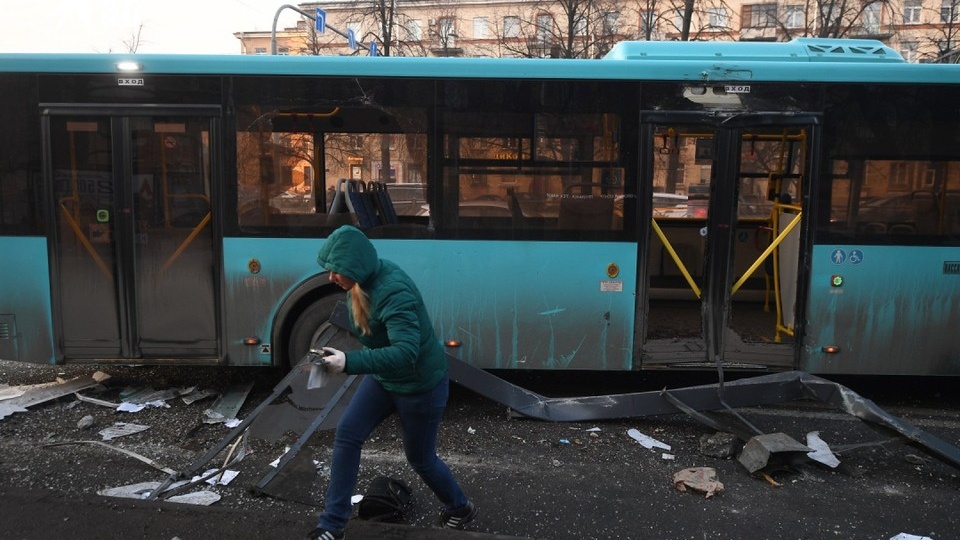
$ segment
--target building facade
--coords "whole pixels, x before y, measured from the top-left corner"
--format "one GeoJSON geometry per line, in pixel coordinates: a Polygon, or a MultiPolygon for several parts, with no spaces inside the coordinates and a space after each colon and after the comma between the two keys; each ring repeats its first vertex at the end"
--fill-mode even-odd
{"type": "Polygon", "coordinates": [[[899,51],[909,62],[960,62],[957,42],[960,38],[960,0],[886,0],[868,1],[818,0],[814,2],[735,0],[702,0],[696,3],[686,25],[682,0],[607,0],[559,1],[527,0],[462,1],[378,0],[368,1],[332,0],[296,4],[302,18],[295,28],[277,28],[270,32],[236,32],[243,54],[336,55],[367,55],[375,48],[375,54],[391,56],[550,57],[594,58],[604,55],[616,42],[628,40],[786,41],[799,37],[835,37],[879,40],[899,51]],[[321,7],[326,13],[326,30],[318,34],[311,16],[321,7]]]}

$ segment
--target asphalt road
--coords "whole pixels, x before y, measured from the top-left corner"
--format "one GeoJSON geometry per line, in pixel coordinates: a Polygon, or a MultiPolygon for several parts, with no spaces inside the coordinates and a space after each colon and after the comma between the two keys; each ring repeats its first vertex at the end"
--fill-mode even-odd
{"type": "MultiPolygon", "coordinates": [[[[840,465],[834,469],[805,459],[770,469],[770,481],[748,471],[736,459],[705,456],[700,439],[716,432],[683,414],[594,422],[557,423],[511,418],[502,405],[455,385],[438,448],[481,511],[469,531],[451,534],[435,528],[436,503],[404,462],[395,426],[388,421],[366,446],[360,484],[378,473],[404,478],[415,490],[408,525],[386,526],[353,520],[347,538],[528,538],[561,540],[584,538],[730,539],[734,538],[888,540],[902,533],[939,540],[960,538],[960,516],[956,511],[960,481],[958,469],[837,409],[809,401],[737,409],[738,414],[764,433],[782,433],[802,442],[808,432],[817,431],[839,456],[840,465]],[[675,488],[675,474],[691,467],[711,467],[724,487],[709,498],[702,492],[675,488]],[[671,447],[646,449],[629,435],[633,429],[671,447]]],[[[194,425],[205,406],[172,402],[169,409],[148,410],[127,416],[67,397],[30,408],[0,421],[0,529],[5,539],[59,538],[89,539],[300,538],[311,528],[322,501],[331,432],[318,432],[305,448],[320,465],[279,497],[252,497],[248,490],[263,469],[294,437],[255,443],[235,483],[213,488],[222,498],[211,507],[104,497],[95,494],[105,487],[163,478],[162,474],[128,457],[93,446],[49,445],[96,435],[78,430],[78,419],[94,415],[96,430],[119,419],[151,425],[150,429],[114,443],[180,470],[224,436],[223,427],[194,425]]],[[[960,405],[949,381],[912,379],[842,381],[914,428],[933,435],[952,447],[960,446],[960,405]]],[[[112,400],[128,386],[173,387],[188,382],[221,390],[249,378],[255,385],[240,416],[260,403],[276,382],[276,377],[247,372],[231,373],[193,369],[112,367],[113,381],[99,396],[112,400]]],[[[517,381],[545,395],[562,396],[683,386],[691,377],[577,374],[569,378],[530,374],[517,381]]],[[[1,363],[0,384],[34,384],[87,368],[48,368],[32,371],[1,363]]],[[[709,382],[709,374],[695,382],[709,382]]]]}

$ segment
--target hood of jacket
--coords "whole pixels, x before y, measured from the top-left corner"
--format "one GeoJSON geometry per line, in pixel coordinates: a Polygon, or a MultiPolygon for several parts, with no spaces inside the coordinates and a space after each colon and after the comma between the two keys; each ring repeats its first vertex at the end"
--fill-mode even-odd
{"type": "Polygon", "coordinates": [[[363,232],[355,227],[346,224],[334,231],[325,242],[318,253],[317,261],[319,265],[329,271],[341,274],[362,285],[377,272],[380,262],[375,248],[363,232]]]}

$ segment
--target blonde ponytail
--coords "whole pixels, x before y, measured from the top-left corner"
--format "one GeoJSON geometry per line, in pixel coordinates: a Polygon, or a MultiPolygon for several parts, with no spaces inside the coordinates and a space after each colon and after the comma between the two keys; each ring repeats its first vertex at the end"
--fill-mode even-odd
{"type": "Polygon", "coordinates": [[[359,283],[355,283],[350,291],[350,307],[352,316],[355,324],[359,326],[363,335],[369,335],[371,332],[368,321],[370,310],[370,299],[366,292],[361,288],[359,283]]]}

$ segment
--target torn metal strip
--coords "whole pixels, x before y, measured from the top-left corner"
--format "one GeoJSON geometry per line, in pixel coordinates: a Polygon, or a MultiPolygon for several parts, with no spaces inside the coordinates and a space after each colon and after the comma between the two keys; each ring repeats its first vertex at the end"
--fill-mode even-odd
{"type": "Polygon", "coordinates": [[[0,419],[16,412],[24,412],[26,408],[95,386],[110,378],[110,374],[98,371],[93,374],[75,378],[67,381],[40,384],[18,388],[24,391],[19,396],[3,400],[0,409],[0,419]]]}
{"type": "MultiPolygon", "coordinates": [[[[522,415],[540,420],[572,422],[674,414],[678,412],[678,408],[662,395],[662,391],[654,391],[579,397],[549,398],[515,385],[447,354],[451,380],[483,396],[503,404],[522,415]]],[[[720,401],[717,384],[689,387],[669,391],[672,396],[698,411],[725,410],[725,403],[734,407],[743,407],[777,403],[810,397],[803,387],[797,384],[798,372],[786,372],[727,382],[724,387],[724,400],[720,401]]]]}
{"type": "Polygon", "coordinates": [[[885,411],[870,400],[861,396],[852,390],[840,384],[808,374],[803,373],[798,382],[817,398],[826,403],[833,405],[873,426],[877,426],[888,432],[896,433],[919,445],[939,460],[960,469],[960,449],[885,411]]]}
{"type": "MultiPolygon", "coordinates": [[[[792,371],[742,379],[724,383],[722,401],[716,384],[670,390],[669,395],[695,411],[725,410],[729,407],[747,407],[813,398],[838,407],[861,420],[899,434],[923,447],[927,451],[945,463],[960,469],[960,449],[886,412],[872,402],[840,384],[804,372],[792,371]]],[[[675,414],[680,409],[660,391],[563,398],[547,398],[503,380],[448,355],[451,380],[483,396],[503,404],[523,415],[542,420],[569,422],[675,414]]]]}
{"type": "Polygon", "coordinates": [[[251,491],[256,494],[267,494],[265,488],[284,467],[293,460],[315,431],[322,426],[354,384],[363,378],[356,375],[349,375],[319,414],[291,447],[280,458],[278,464],[264,475],[251,491]]]}
{"type": "Polygon", "coordinates": [[[121,453],[129,456],[168,474],[176,474],[175,470],[162,466],[157,462],[138,453],[104,443],[100,441],[90,440],[76,440],[74,441],[67,441],[44,444],[43,447],[48,447],[78,444],[91,444],[101,446],[121,453]]]}
{"type": "MultiPolygon", "coordinates": [[[[148,501],[155,499],[174,482],[183,478],[191,478],[200,471],[206,470],[208,464],[238,437],[246,431],[259,415],[288,390],[293,380],[300,376],[299,365],[293,369],[275,386],[271,395],[262,402],[242,421],[230,431],[228,435],[206,453],[199,457],[188,469],[171,475],[152,492],[147,497],[148,501]]],[[[325,323],[319,327],[318,332],[317,346],[326,345],[337,333],[336,328],[329,323],[325,323]]]]}

